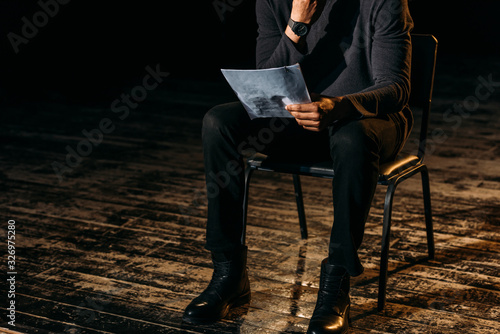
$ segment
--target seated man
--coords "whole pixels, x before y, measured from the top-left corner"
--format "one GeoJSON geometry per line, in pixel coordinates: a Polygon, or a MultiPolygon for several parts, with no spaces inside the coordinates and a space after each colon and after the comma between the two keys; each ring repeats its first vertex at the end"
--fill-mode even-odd
{"type": "Polygon", "coordinates": [[[363,267],[357,253],[362,241],[365,223],[377,183],[380,163],[395,158],[405,143],[413,123],[412,115],[407,106],[410,90],[411,39],[410,32],[413,26],[406,0],[257,0],[256,8],[258,27],[256,57],[258,69],[300,64],[309,90],[314,93],[312,103],[285,106],[294,118],[258,118],[251,121],[240,102],[219,105],[210,110],[203,120],[203,143],[207,185],[208,209],[206,248],[212,252],[214,271],[212,279],[205,291],[191,302],[185,311],[183,320],[192,323],[205,323],[219,320],[225,316],[230,308],[249,302],[250,289],[246,265],[247,248],[241,245],[244,160],[242,152],[249,149],[271,155],[292,156],[304,159],[331,159],[336,176],[332,182],[334,218],[327,258],[322,262],[317,303],[309,325],[308,333],[347,333],[350,304],[349,291],[349,278],[363,273],[363,267]],[[264,139],[262,129],[269,129],[264,139]],[[224,182],[219,181],[224,174],[224,182]]]}

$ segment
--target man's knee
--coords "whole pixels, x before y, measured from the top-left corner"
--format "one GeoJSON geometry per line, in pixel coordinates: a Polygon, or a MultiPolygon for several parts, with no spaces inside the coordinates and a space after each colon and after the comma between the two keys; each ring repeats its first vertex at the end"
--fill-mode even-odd
{"type": "Polygon", "coordinates": [[[243,107],[240,103],[236,102],[237,103],[228,103],[219,105],[214,107],[207,112],[203,118],[203,123],[202,128],[203,134],[218,133],[223,133],[231,129],[237,129],[244,126],[245,122],[250,120],[243,107]]]}
{"type": "Polygon", "coordinates": [[[337,157],[341,156],[344,158],[359,154],[364,155],[369,154],[377,150],[377,139],[374,137],[366,123],[361,120],[355,120],[341,126],[335,130],[331,137],[331,151],[332,157],[336,156],[337,157]]]}
{"type": "Polygon", "coordinates": [[[209,110],[205,115],[203,119],[202,128],[204,133],[211,131],[219,131],[220,128],[224,126],[223,118],[222,116],[221,109],[218,105],[209,110]]]}
{"type": "Polygon", "coordinates": [[[202,128],[203,136],[225,133],[230,129],[238,128],[243,125],[244,121],[241,116],[241,112],[242,106],[238,103],[229,103],[216,106],[209,110],[205,115],[203,119],[202,128]]]}

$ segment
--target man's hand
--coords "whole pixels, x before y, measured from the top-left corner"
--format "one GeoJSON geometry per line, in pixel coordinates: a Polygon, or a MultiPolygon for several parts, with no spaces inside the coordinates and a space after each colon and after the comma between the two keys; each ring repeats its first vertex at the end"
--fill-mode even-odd
{"type": "Polygon", "coordinates": [[[340,120],[356,115],[356,110],[350,101],[344,97],[325,97],[318,95],[312,95],[313,102],[304,104],[287,105],[286,108],[295,118],[299,125],[308,130],[318,132],[326,128],[334,122],[340,120]]]}
{"type": "MultiPolygon", "coordinates": [[[[304,23],[309,24],[313,24],[314,22],[319,16],[324,8],[325,0],[293,0],[291,14],[290,18],[295,21],[304,23]]],[[[295,44],[299,44],[301,41],[301,37],[295,35],[289,26],[286,27],[285,33],[295,44]]]]}
{"type": "Polygon", "coordinates": [[[324,0],[293,0],[292,6],[291,17],[293,21],[311,24],[314,17],[315,19],[315,14],[319,15],[324,7],[324,0]]]}

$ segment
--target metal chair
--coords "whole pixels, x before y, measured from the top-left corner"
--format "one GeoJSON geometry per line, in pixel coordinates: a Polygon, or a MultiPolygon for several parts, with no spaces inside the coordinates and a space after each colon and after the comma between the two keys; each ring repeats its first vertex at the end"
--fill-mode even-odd
{"type": "MultiPolygon", "coordinates": [[[[421,174],[429,259],[434,259],[434,246],[429,179],[427,167],[423,162],[425,151],[429,117],[431,106],[437,48],[437,41],[434,36],[412,34],[412,59],[410,107],[422,110],[419,145],[417,155],[400,154],[396,160],[381,165],[378,183],[388,186],[385,198],[384,211],[378,299],[378,311],[382,310],[385,305],[391,220],[393,198],[397,186],[405,180],[419,173],[421,174]]],[[[308,235],[301,189],[300,175],[316,176],[330,179],[334,177],[331,160],[317,163],[293,163],[278,161],[264,155],[257,155],[247,160],[247,167],[245,171],[245,183],[243,209],[243,230],[241,243],[245,244],[248,198],[250,179],[253,171],[269,171],[293,174],[293,179],[302,239],[307,239],[308,235]]]]}

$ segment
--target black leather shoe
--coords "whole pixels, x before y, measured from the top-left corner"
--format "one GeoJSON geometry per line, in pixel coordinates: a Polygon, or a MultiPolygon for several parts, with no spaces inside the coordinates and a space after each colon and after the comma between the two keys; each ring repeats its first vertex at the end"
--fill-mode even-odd
{"type": "Polygon", "coordinates": [[[307,334],[341,334],[348,333],[349,322],[350,301],[349,292],[350,276],[344,268],[328,264],[326,258],[322,263],[320,280],[320,284],[316,306],[311,318],[307,334]]]}
{"type": "Polygon", "coordinates": [[[205,324],[215,322],[225,317],[231,308],[245,304],[250,301],[250,287],[248,277],[248,272],[246,267],[247,249],[246,247],[230,261],[221,262],[217,262],[212,254],[214,269],[211,281],[206,289],[186,307],[183,317],[183,321],[195,324],[205,324]]]}

